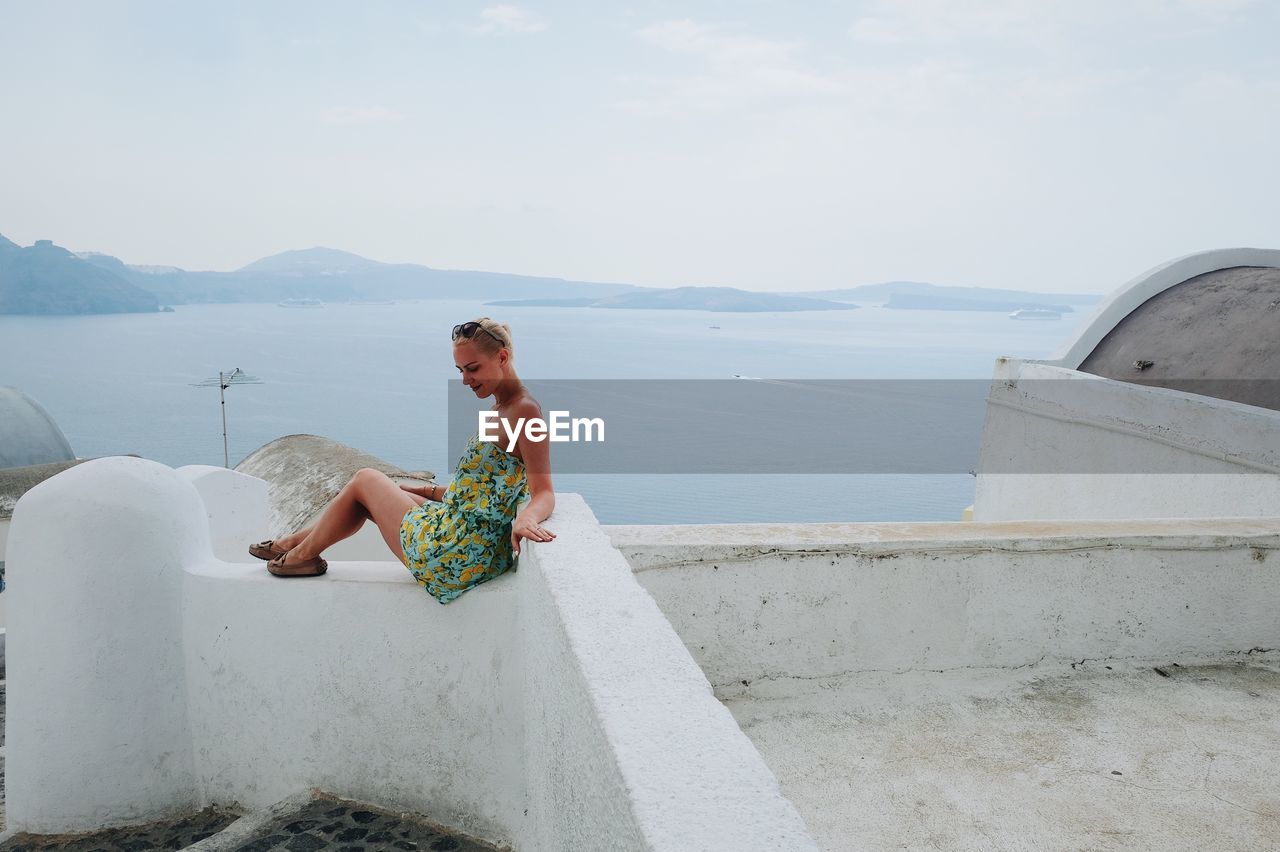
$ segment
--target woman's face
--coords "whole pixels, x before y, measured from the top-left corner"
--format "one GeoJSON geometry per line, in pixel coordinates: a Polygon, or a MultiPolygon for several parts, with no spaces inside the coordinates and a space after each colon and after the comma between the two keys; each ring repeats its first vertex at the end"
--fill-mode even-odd
{"type": "Polygon", "coordinates": [[[464,384],[475,392],[477,396],[483,398],[493,394],[499,381],[505,379],[505,366],[507,362],[506,350],[499,350],[497,354],[490,355],[483,352],[471,341],[464,341],[454,346],[455,362],[464,384]]]}

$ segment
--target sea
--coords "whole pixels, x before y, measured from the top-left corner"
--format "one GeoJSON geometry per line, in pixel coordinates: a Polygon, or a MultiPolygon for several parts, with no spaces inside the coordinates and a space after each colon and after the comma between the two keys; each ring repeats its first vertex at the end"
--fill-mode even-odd
{"type": "MultiPolygon", "coordinates": [[[[539,381],[571,379],[727,379],[736,375],[770,379],[990,379],[997,357],[1048,358],[1073,339],[1091,312],[1087,307],[1056,321],[1015,321],[1002,312],[896,310],[869,303],[848,311],[721,313],[699,311],[495,306],[468,300],[426,300],[380,304],[329,304],[316,308],[287,308],[272,304],[179,305],[173,312],[63,317],[0,316],[0,385],[15,386],[46,407],[80,458],[133,453],[172,466],[224,463],[223,419],[217,387],[202,383],[237,368],[260,383],[234,384],[225,392],[226,446],[231,466],[274,438],[297,433],[323,435],[375,455],[405,470],[427,470],[446,479],[455,465],[447,446],[448,387],[460,379],[452,357],[450,330],[455,323],[488,315],[513,327],[516,372],[537,398],[539,381]]],[[[580,493],[603,524],[958,520],[975,495],[970,474],[658,473],[553,474],[556,491],[580,493]]]]}

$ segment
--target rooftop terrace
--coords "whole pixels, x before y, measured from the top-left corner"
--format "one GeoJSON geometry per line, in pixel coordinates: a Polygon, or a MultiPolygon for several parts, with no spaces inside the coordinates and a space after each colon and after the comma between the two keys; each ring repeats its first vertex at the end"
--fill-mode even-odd
{"type": "MultiPolygon", "coordinates": [[[[1280,618],[1280,411],[1078,372],[1079,362],[1137,306],[1175,284],[1220,268],[1280,265],[1280,253],[1236,250],[1183,257],[1133,282],[1101,305],[1096,319],[1056,363],[997,362],[977,470],[975,523],[601,526],[578,495],[558,494],[553,542],[528,544],[515,570],[439,608],[370,534],[347,540],[323,577],[280,580],[244,558],[244,543],[274,534],[288,490],[243,473],[117,457],[82,463],[30,489],[16,505],[7,550],[9,630],[8,829],[47,833],[119,828],[232,803],[259,815],[246,844],[195,848],[302,849],[367,818],[335,806],[321,827],[284,813],[310,806],[311,790],[419,815],[502,849],[545,850],[1011,849],[1280,849],[1280,618]]],[[[263,476],[292,485],[306,461],[285,443],[261,458],[263,476]]]]}

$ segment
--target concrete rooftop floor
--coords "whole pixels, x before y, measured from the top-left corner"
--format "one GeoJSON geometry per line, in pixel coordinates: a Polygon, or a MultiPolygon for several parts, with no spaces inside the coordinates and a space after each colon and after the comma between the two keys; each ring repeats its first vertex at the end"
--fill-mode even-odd
{"type": "Polygon", "coordinates": [[[838,684],[812,684],[790,698],[729,699],[724,702],[762,755],[824,849],[1067,850],[1275,850],[1280,842],[1280,653],[1245,654],[1237,661],[1201,665],[1096,663],[1022,669],[858,675],[838,684]]]}

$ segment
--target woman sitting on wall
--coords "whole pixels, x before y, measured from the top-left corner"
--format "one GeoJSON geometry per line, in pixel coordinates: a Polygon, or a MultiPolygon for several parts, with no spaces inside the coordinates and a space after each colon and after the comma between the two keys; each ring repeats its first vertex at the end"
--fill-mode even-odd
{"type": "MultiPolygon", "coordinates": [[[[356,533],[369,518],[378,526],[387,544],[419,582],[440,604],[448,603],[463,592],[510,569],[519,553],[521,539],[548,542],[556,536],[541,525],[554,509],[548,441],[531,440],[520,430],[512,453],[493,443],[479,441],[479,431],[469,441],[448,486],[401,486],[376,469],[359,470],[321,514],[315,525],[286,536],[249,546],[250,555],[269,560],[268,571],[278,576],[315,576],[328,570],[321,553],[329,546],[356,533]],[[527,492],[531,499],[517,513],[517,507],[527,492]]],[[[480,398],[493,396],[498,417],[509,424],[543,417],[540,407],[514,372],[511,331],[508,325],[483,318],[453,327],[454,360],[463,382],[480,398]]]]}

